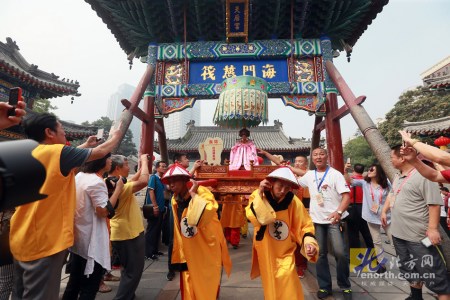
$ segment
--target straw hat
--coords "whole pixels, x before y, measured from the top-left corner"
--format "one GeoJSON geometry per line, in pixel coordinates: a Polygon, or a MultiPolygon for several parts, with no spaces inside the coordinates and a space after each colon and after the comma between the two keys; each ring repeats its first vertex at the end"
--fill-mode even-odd
{"type": "Polygon", "coordinates": [[[185,168],[178,164],[174,164],[164,173],[161,179],[162,183],[167,184],[169,183],[168,180],[170,178],[178,176],[182,176],[187,177],[188,181],[191,177],[191,175],[185,168]]]}
{"type": "Polygon", "coordinates": [[[285,181],[291,183],[293,188],[298,188],[299,186],[298,182],[294,174],[290,169],[291,168],[285,167],[284,166],[277,169],[272,172],[266,177],[269,181],[275,179],[277,179],[285,181]]]}

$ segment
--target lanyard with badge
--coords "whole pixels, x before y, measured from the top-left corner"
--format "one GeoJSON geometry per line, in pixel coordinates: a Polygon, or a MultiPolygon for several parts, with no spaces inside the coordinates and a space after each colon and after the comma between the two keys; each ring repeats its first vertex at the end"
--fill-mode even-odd
{"type": "Polygon", "coordinates": [[[370,209],[374,214],[378,214],[379,210],[380,207],[382,203],[382,198],[384,190],[380,185],[381,192],[380,190],[379,199],[378,203],[376,203],[375,198],[374,192],[372,186],[372,184],[370,184],[370,190],[372,201],[371,209],[370,209]]]}
{"type": "Polygon", "coordinates": [[[415,173],[416,169],[412,169],[403,181],[397,185],[397,187],[392,189],[392,191],[388,194],[389,200],[390,208],[393,208],[397,197],[403,187],[412,175],[415,173]]]}
{"type": "Polygon", "coordinates": [[[329,166],[327,166],[327,168],[324,174],[319,183],[317,182],[319,181],[317,177],[317,170],[315,170],[315,176],[317,187],[318,195],[317,193],[315,197],[318,205],[323,206],[324,201],[322,192],[321,187],[322,183],[323,183],[326,176],[329,170],[329,166]]]}

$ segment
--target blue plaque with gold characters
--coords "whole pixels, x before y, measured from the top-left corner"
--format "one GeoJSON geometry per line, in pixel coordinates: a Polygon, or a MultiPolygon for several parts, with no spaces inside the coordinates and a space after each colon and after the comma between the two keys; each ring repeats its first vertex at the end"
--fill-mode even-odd
{"type": "Polygon", "coordinates": [[[230,37],[244,37],[246,42],[248,42],[248,11],[249,7],[248,0],[226,0],[226,29],[227,43],[230,37]]]}

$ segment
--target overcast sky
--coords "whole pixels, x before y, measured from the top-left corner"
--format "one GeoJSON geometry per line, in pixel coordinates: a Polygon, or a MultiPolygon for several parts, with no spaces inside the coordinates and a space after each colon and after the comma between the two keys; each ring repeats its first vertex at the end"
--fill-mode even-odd
{"type": "MultiPolygon", "coordinates": [[[[78,80],[81,85],[79,92],[83,95],[70,104],[70,97],[52,99],[52,103],[59,108],[55,113],[62,119],[74,121],[78,123],[88,120],[93,121],[106,114],[107,101],[121,83],[126,83],[136,86],[144,72],[145,65],[135,60],[131,71],[125,54],[108,28],[84,0],[2,0],[0,14],[0,41],[5,42],[7,37],[12,37],[17,43],[22,54],[29,63],[37,64],[40,69],[56,74],[63,78],[78,80]]],[[[378,118],[382,118],[393,106],[403,91],[421,84],[420,74],[450,54],[450,0],[391,0],[364,33],[354,47],[351,62],[347,63],[344,52],[334,62],[356,96],[363,95],[368,96],[364,106],[374,121],[378,118]]],[[[273,120],[278,119],[284,124],[283,129],[288,136],[310,138],[314,119],[305,112],[284,106],[280,99],[271,99],[269,107],[269,125],[273,125],[273,120]]],[[[202,125],[212,125],[212,121],[216,100],[213,100],[202,106],[202,125]]],[[[344,141],[354,134],[357,127],[349,114],[341,123],[344,141]]]]}

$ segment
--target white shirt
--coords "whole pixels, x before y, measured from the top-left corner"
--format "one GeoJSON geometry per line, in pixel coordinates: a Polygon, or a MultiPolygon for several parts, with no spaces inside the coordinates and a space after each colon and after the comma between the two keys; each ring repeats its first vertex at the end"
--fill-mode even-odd
{"type": "Polygon", "coordinates": [[[108,199],[108,194],[105,182],[95,174],[91,174],[80,172],[75,176],[76,186],[76,207],[74,223],[74,236],[75,240],[73,245],[70,250],[74,253],[82,257],[87,260],[86,266],[84,271],[84,275],[92,274],[94,269],[94,262],[98,263],[105,269],[110,270],[111,266],[109,246],[109,235],[106,220],[105,218],[97,216],[95,212],[95,206],[105,207],[108,199]]]}
{"type": "MultiPolygon", "coordinates": [[[[445,203],[445,198],[446,196],[441,193],[442,200],[444,201],[444,205],[441,206],[441,210],[440,217],[447,217],[447,212],[445,208],[445,207],[447,203],[445,203]]],[[[450,201],[449,199],[448,201],[450,201]]]]}
{"type": "MultiPolygon", "coordinates": [[[[324,204],[319,205],[317,201],[317,196],[319,193],[318,186],[325,174],[325,172],[317,172],[314,170],[310,170],[303,176],[299,180],[300,185],[304,187],[308,187],[310,195],[310,208],[309,213],[314,223],[325,224],[331,224],[331,221],[326,219],[329,215],[337,210],[342,200],[342,193],[351,192],[346,182],[344,177],[340,172],[330,166],[329,169],[320,187],[324,204]],[[317,183],[316,180],[316,174],[317,176],[317,183]]],[[[348,212],[344,212],[341,218],[345,218],[348,214],[348,212]]]]}

